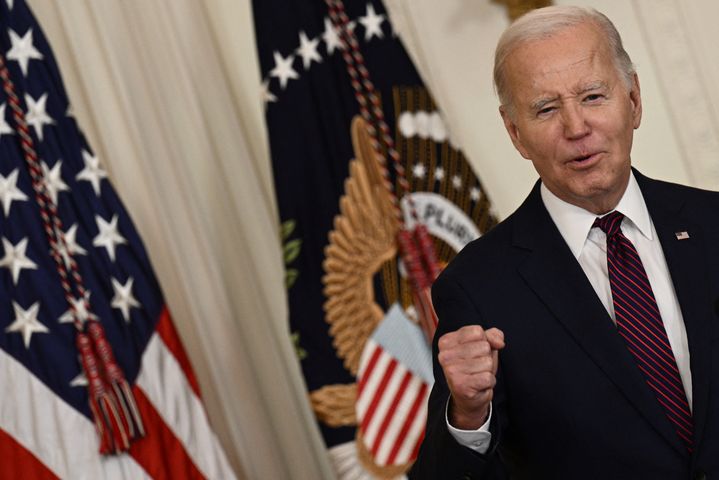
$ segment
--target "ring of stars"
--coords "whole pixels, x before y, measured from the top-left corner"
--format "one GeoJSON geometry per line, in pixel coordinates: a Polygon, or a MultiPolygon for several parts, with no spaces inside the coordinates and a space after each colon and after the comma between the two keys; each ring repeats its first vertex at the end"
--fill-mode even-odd
{"type": "MultiPolygon", "coordinates": [[[[291,80],[299,79],[300,75],[293,65],[296,56],[302,59],[302,65],[305,71],[309,71],[314,63],[320,64],[324,60],[319,48],[320,42],[324,43],[327,58],[335,52],[344,48],[340,33],[329,18],[325,16],[324,23],[324,31],[311,39],[303,29],[298,33],[299,45],[291,54],[284,56],[278,51],[273,52],[274,67],[270,71],[267,77],[262,81],[260,93],[263,105],[276,102],[277,98],[270,88],[270,78],[276,78],[281,90],[285,90],[291,80]]],[[[378,14],[371,3],[367,3],[365,14],[357,19],[364,29],[364,41],[368,42],[375,38],[382,39],[386,36],[382,25],[389,22],[385,14],[378,14]]],[[[353,32],[358,22],[350,21],[347,26],[348,31],[353,32]]]]}

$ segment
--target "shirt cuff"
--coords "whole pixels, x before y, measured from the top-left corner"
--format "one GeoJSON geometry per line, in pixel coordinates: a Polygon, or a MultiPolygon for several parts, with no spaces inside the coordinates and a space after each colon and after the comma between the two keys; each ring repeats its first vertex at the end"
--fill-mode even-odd
{"type": "Polygon", "coordinates": [[[448,416],[449,401],[448,399],[445,410],[445,417],[448,430],[455,440],[461,445],[471,449],[481,454],[485,454],[489,449],[491,442],[492,435],[489,429],[490,422],[492,414],[492,404],[490,403],[489,413],[486,422],[476,430],[463,430],[455,428],[450,424],[448,416]]]}

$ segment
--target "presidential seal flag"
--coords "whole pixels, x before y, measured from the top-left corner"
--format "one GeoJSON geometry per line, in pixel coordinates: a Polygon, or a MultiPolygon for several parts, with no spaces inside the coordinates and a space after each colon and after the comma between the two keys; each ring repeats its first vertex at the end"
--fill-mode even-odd
{"type": "Polygon", "coordinates": [[[426,419],[426,402],[433,382],[429,344],[437,321],[429,297],[429,287],[441,268],[466,244],[496,224],[482,186],[451,137],[440,112],[423,84],[397,37],[381,1],[347,3],[337,0],[320,1],[253,1],[264,101],[285,258],[290,330],[305,377],[311,403],[339,478],[401,477],[415,459],[426,419]]]}
{"type": "Polygon", "coordinates": [[[89,147],[70,112],[70,105],[55,61],[45,36],[23,0],[0,2],[0,316],[0,478],[93,478],[116,479],[167,478],[235,478],[208,423],[200,397],[199,387],[173,324],[139,236],[108,179],[101,160],[89,147]]]}

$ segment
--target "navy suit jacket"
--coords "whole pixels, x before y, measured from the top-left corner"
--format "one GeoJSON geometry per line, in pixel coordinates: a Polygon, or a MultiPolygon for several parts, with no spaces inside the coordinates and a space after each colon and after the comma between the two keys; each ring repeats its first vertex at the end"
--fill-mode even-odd
{"type": "Polygon", "coordinates": [[[694,451],[690,456],[677,436],[584,273],[550,217],[540,197],[539,182],[519,209],[492,231],[464,248],[436,281],[431,292],[440,323],[433,344],[435,384],[430,397],[426,436],[410,478],[558,479],[661,479],[719,478],[719,320],[716,312],[719,295],[719,194],[649,179],[634,171],[659,238],[682,311],[688,338],[693,389],[694,451]],[[437,361],[437,340],[442,334],[472,324],[499,328],[505,333],[506,347],[500,353],[491,425],[492,443],[487,454],[481,455],[457,443],[446,428],[445,409],[449,394],[444,375],[437,361]],[[689,239],[677,239],[676,232],[688,231],[689,239]]]}

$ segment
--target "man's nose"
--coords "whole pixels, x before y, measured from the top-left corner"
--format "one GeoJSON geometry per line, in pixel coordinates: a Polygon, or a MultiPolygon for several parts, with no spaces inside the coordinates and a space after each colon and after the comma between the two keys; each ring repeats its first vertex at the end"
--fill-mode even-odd
{"type": "Polygon", "coordinates": [[[574,139],[581,138],[589,134],[591,130],[581,106],[569,104],[571,105],[565,105],[562,111],[562,116],[564,127],[565,137],[569,139],[574,139]]]}

